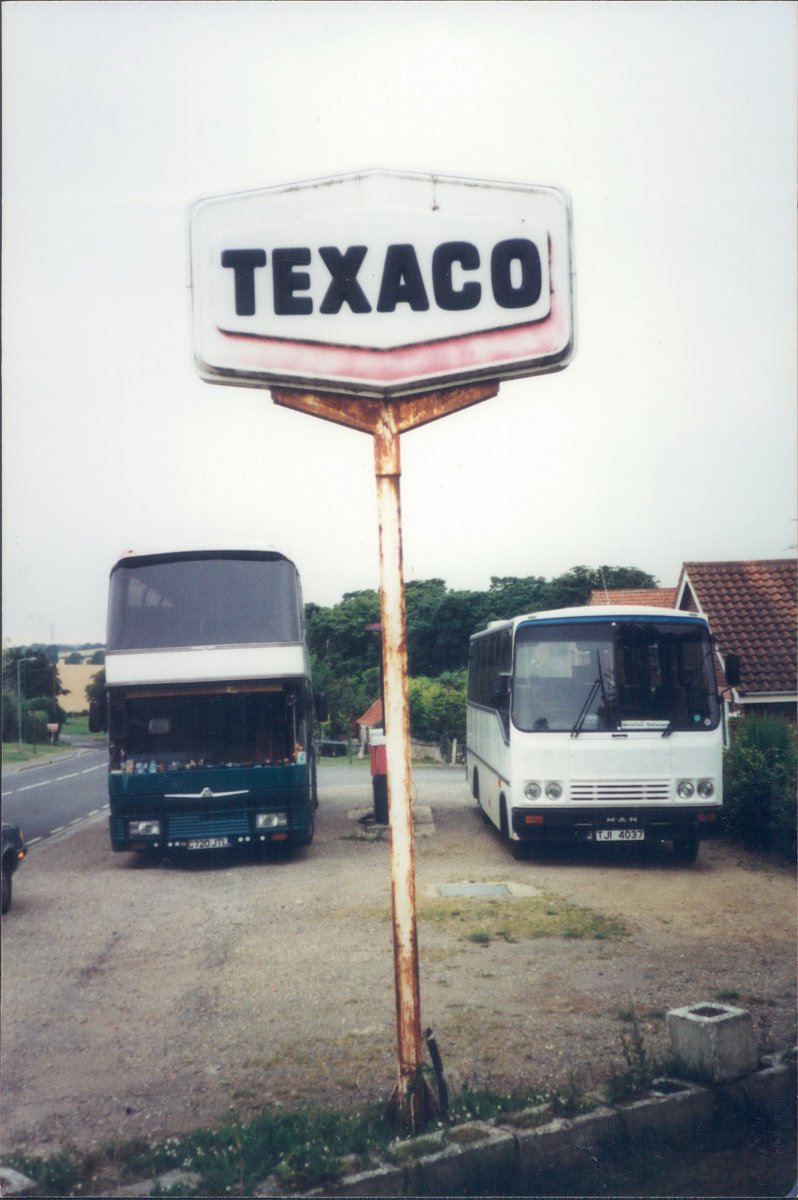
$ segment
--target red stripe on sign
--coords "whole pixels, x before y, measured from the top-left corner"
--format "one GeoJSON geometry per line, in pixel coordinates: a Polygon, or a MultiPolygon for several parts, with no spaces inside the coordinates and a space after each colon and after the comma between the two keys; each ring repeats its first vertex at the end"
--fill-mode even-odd
{"type": "Polygon", "coordinates": [[[566,350],[568,335],[566,315],[552,297],[551,313],[543,321],[426,343],[383,350],[351,346],[342,346],[255,336],[219,329],[221,337],[237,340],[236,369],[258,371],[273,375],[282,371],[297,375],[388,384],[449,374],[455,371],[517,365],[551,357],[566,350]]]}

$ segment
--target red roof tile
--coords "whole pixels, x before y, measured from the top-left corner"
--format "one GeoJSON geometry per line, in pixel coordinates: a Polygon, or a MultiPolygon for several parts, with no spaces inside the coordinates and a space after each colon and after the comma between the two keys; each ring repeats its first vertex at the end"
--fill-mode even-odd
{"type": "Polygon", "coordinates": [[[602,605],[607,604],[620,605],[674,607],[676,596],[676,588],[606,589],[591,590],[589,605],[602,605]]]}
{"type": "Polygon", "coordinates": [[[740,693],[796,692],[796,633],[798,614],[795,559],[766,560],[684,563],[680,580],[678,606],[682,609],[698,609],[707,617],[721,656],[731,653],[740,654],[742,670],[740,693]]]}
{"type": "Polygon", "coordinates": [[[372,703],[372,704],[361,716],[356,719],[356,724],[370,727],[377,726],[382,724],[382,704],[379,698],[372,703]]]}

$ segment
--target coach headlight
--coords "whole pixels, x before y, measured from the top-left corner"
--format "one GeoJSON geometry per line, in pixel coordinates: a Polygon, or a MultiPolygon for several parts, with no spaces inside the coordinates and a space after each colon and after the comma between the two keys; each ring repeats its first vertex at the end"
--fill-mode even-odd
{"type": "Polygon", "coordinates": [[[533,801],[540,799],[542,792],[540,784],[534,781],[527,781],[524,786],[524,795],[528,800],[533,801]]]}
{"type": "Polygon", "coordinates": [[[546,796],[550,801],[558,800],[562,797],[563,791],[562,787],[557,781],[547,782],[545,789],[546,796]]]}
{"type": "Polygon", "coordinates": [[[130,820],[127,822],[128,836],[133,837],[157,837],[161,835],[161,823],[157,820],[130,820]]]}
{"type": "Polygon", "coordinates": [[[677,795],[682,799],[688,799],[693,796],[695,789],[691,780],[680,780],[677,785],[677,795]]]}
{"type": "Polygon", "coordinates": [[[706,800],[711,798],[714,794],[715,790],[714,782],[710,779],[702,779],[698,781],[697,790],[699,797],[706,800]]]}
{"type": "Polygon", "coordinates": [[[258,830],[272,829],[281,827],[285,827],[288,823],[288,816],[287,812],[271,812],[269,813],[260,813],[256,814],[255,823],[258,830]]]}

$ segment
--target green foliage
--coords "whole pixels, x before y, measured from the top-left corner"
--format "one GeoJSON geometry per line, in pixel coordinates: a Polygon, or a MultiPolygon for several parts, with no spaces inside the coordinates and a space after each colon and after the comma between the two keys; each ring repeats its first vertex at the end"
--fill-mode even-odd
{"type": "MultiPolygon", "coordinates": [[[[63,725],[67,718],[67,714],[52,696],[47,695],[23,699],[21,706],[22,730],[22,740],[27,743],[42,744],[50,738],[46,727],[49,722],[63,725]]],[[[4,691],[3,698],[3,742],[14,742],[19,740],[19,728],[18,723],[20,706],[16,692],[4,691]]]]}
{"type": "Polygon", "coordinates": [[[450,1105],[450,1120],[454,1123],[476,1120],[485,1121],[526,1110],[534,1106],[556,1104],[557,1100],[549,1091],[530,1088],[526,1090],[515,1090],[508,1092],[500,1092],[488,1085],[482,1085],[475,1081],[471,1083],[465,1082],[460,1093],[455,1096],[450,1105]]]}
{"type": "Polygon", "coordinates": [[[92,675],[90,683],[85,687],[85,694],[88,702],[96,701],[100,702],[104,701],[106,688],[106,673],[104,668],[92,675]]]}
{"type": "Polygon", "coordinates": [[[15,692],[4,688],[3,695],[2,720],[2,739],[4,743],[18,740],[18,726],[17,697],[15,692]]]}
{"type": "Polygon", "coordinates": [[[796,851],[796,763],[798,759],[798,739],[795,725],[779,715],[745,716],[735,723],[731,743],[724,756],[724,803],[727,825],[733,836],[753,847],[770,850],[793,857],[796,851]]]}
{"type": "Polygon", "coordinates": [[[485,594],[463,591],[448,591],[443,580],[433,579],[424,581],[412,581],[406,585],[405,592],[408,656],[408,672],[410,676],[436,677],[444,672],[461,670],[467,667],[470,635],[485,624],[485,594]]]}
{"type": "Polygon", "coordinates": [[[64,693],[56,665],[49,661],[45,651],[28,647],[12,647],[3,651],[3,690],[16,693],[19,681],[22,698],[44,695],[56,697],[64,693]]]}
{"type": "Polygon", "coordinates": [[[330,608],[308,604],[306,614],[308,643],[317,663],[333,667],[338,675],[351,679],[360,674],[368,665],[378,664],[378,642],[374,634],[367,629],[368,625],[379,623],[380,617],[379,594],[375,591],[346,593],[338,604],[330,608]]]}
{"type": "Polygon", "coordinates": [[[620,1032],[621,1045],[626,1066],[625,1070],[619,1071],[614,1065],[605,1087],[608,1099],[615,1104],[637,1098],[649,1091],[660,1066],[651,1060],[646,1046],[642,1028],[634,1005],[620,1016],[625,1025],[620,1032]]]}
{"type": "Polygon", "coordinates": [[[464,742],[466,730],[466,672],[446,673],[435,679],[424,677],[408,679],[408,700],[411,736],[421,740],[448,744],[456,738],[460,743],[464,742]]]}
{"type": "Polygon", "coordinates": [[[599,567],[575,566],[565,573],[548,581],[541,577],[492,577],[489,592],[487,620],[501,620],[525,613],[562,607],[586,605],[593,590],[606,589],[657,587],[657,580],[637,568],[615,567],[604,565],[599,567]]]}
{"type": "Polygon", "coordinates": [[[37,1194],[44,1196],[67,1196],[72,1194],[85,1170],[78,1154],[70,1148],[65,1148],[46,1158],[24,1154],[4,1156],[4,1161],[18,1172],[35,1181],[37,1194]]]}

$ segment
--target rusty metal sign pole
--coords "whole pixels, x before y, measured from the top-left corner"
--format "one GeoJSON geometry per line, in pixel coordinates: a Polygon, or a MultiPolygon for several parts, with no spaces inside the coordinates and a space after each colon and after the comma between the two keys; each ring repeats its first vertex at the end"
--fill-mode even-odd
{"type": "Polygon", "coordinates": [[[414,846],[406,669],[406,631],[402,557],[400,483],[400,435],[395,426],[395,412],[386,404],[374,440],[379,532],[382,637],[387,775],[388,793],[397,1028],[398,1083],[388,1110],[397,1113],[399,1124],[414,1131],[424,1127],[434,1105],[421,1071],[422,1045],[415,889],[414,846]]]}
{"type": "Polygon", "coordinates": [[[403,577],[400,490],[400,434],[491,397],[499,391],[496,382],[387,401],[302,392],[279,388],[270,389],[275,403],[373,435],[379,530],[382,638],[387,774],[389,813],[397,1035],[398,1080],[389,1104],[389,1116],[408,1132],[422,1128],[434,1111],[433,1096],[422,1075],[422,1040],[416,912],[412,799],[411,791],[405,611],[403,577]]]}

